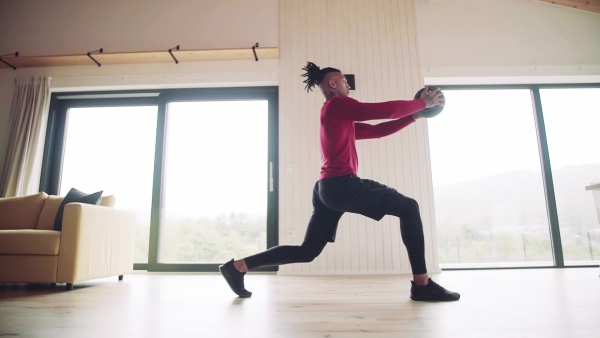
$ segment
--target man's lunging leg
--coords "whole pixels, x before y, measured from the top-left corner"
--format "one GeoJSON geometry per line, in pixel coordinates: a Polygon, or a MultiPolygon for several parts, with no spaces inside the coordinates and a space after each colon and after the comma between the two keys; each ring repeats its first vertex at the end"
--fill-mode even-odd
{"type": "Polygon", "coordinates": [[[305,263],[313,261],[322,251],[328,242],[334,241],[338,222],[344,212],[332,210],[328,208],[321,202],[318,191],[318,184],[315,184],[312,203],[314,208],[313,213],[308,224],[304,241],[301,246],[276,246],[258,254],[238,260],[232,260],[218,267],[232,290],[241,297],[250,297],[252,293],[246,290],[244,286],[244,276],[247,271],[260,267],[267,266],[275,266],[294,263],[305,263]]]}
{"type": "Polygon", "coordinates": [[[396,216],[400,218],[400,227],[402,240],[406,247],[413,274],[414,280],[417,285],[423,285],[427,284],[428,280],[427,270],[425,260],[425,246],[422,221],[421,220],[419,207],[417,202],[413,199],[402,195],[398,193],[393,199],[389,201],[390,205],[389,214],[396,216]]]}
{"type": "Polygon", "coordinates": [[[242,298],[250,297],[252,293],[246,290],[244,284],[244,274],[248,271],[252,269],[264,266],[275,266],[293,263],[303,263],[310,262],[320,254],[328,241],[313,241],[307,242],[306,240],[301,246],[279,246],[273,247],[261,253],[236,261],[232,260],[220,266],[219,268],[232,290],[242,298]]]}
{"type": "Polygon", "coordinates": [[[460,299],[459,293],[448,291],[430,279],[427,273],[425,258],[425,247],[423,229],[418,203],[413,199],[404,196],[398,193],[395,197],[390,200],[390,209],[389,214],[394,215],[400,218],[401,237],[406,247],[413,274],[413,280],[411,290],[411,299],[418,301],[452,301],[460,299]]]}

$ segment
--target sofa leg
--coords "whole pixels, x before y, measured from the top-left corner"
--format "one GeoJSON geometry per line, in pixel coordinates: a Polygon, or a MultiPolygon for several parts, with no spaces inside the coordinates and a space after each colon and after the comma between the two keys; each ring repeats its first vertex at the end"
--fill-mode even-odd
{"type": "Polygon", "coordinates": [[[124,276],[123,275],[119,275],[118,278],[119,281],[122,281],[124,276]]]}
{"type": "Polygon", "coordinates": [[[67,283],[66,286],[66,290],[68,291],[73,290],[73,284],[71,283],[67,283]]]}

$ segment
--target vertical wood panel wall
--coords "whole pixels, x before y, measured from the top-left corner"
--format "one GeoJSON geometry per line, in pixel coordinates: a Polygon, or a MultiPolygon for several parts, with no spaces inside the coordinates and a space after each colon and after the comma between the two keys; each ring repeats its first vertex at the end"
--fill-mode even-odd
{"type": "MultiPolygon", "coordinates": [[[[355,74],[357,90],[350,95],[363,103],[411,98],[423,83],[418,51],[415,8],[412,0],[281,0],[280,51],[281,55],[280,110],[280,165],[279,238],[280,244],[299,245],[302,241],[312,210],[312,189],[320,171],[319,132],[319,113],[324,99],[319,90],[307,93],[304,88],[301,68],[310,60],[321,67],[331,66],[340,69],[346,74],[355,74]]],[[[429,150],[426,121],[419,121],[398,133],[381,139],[356,142],[359,161],[359,176],[372,179],[396,188],[402,193],[414,198],[420,203],[425,232],[427,265],[430,273],[438,270],[436,243],[429,150]]],[[[395,217],[387,216],[377,222],[360,215],[346,213],[341,219],[335,244],[329,244],[321,255],[311,263],[280,266],[280,274],[340,274],[411,273],[406,251],[400,237],[399,220],[395,217]]]]}

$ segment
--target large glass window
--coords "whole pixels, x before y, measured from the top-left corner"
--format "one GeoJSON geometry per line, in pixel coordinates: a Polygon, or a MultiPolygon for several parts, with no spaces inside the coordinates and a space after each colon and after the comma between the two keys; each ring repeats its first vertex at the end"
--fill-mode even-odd
{"type": "Polygon", "coordinates": [[[439,254],[441,267],[540,265],[552,265],[552,250],[534,116],[530,89],[461,90],[445,89],[446,105],[444,112],[435,118],[428,120],[439,254]]]}
{"type": "Polygon", "coordinates": [[[143,263],[148,261],[151,198],[157,114],[157,106],[121,107],[75,107],[68,110],[66,118],[66,129],[59,195],[65,195],[72,187],[88,193],[103,190],[103,195],[114,195],[116,199],[116,207],[135,212],[137,216],[135,252],[134,256],[135,262],[143,263]]]}
{"type": "Polygon", "coordinates": [[[215,263],[227,261],[233,257],[244,257],[267,249],[266,237],[268,169],[268,100],[250,101],[173,102],[168,104],[167,115],[164,209],[159,261],[163,263],[215,263]]]}
{"type": "Polygon", "coordinates": [[[600,200],[594,201],[593,190],[585,188],[600,182],[600,108],[592,102],[600,96],[600,88],[547,88],[540,91],[554,186],[554,191],[561,236],[564,259],[566,264],[588,264],[593,261],[597,263],[600,259],[600,229],[599,216],[600,200]]]}
{"type": "MultiPolygon", "coordinates": [[[[215,271],[217,265],[233,257],[242,257],[261,251],[276,244],[277,208],[277,87],[272,87],[189,89],[94,93],[57,93],[52,96],[41,185],[41,190],[50,194],[64,196],[71,187],[89,193],[101,190],[116,197],[117,207],[137,213],[137,234],[135,246],[135,268],[153,271],[215,271]]],[[[272,266],[262,270],[274,270],[272,266]]]]}

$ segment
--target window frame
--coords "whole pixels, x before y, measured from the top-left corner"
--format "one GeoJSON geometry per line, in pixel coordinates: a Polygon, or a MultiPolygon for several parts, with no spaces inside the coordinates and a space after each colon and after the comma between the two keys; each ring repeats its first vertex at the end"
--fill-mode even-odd
{"type": "MultiPolygon", "coordinates": [[[[70,108],[153,105],[158,106],[154,164],[153,173],[148,263],[134,263],[133,269],[161,272],[211,272],[218,271],[218,263],[160,263],[158,259],[160,230],[163,210],[162,198],[164,189],[164,161],[166,122],[166,107],[169,102],[184,101],[222,101],[264,99],[268,101],[268,154],[267,185],[272,181],[273,189],[265,187],[267,194],[267,249],[278,244],[278,185],[279,179],[278,166],[278,86],[263,86],[259,87],[186,88],[180,89],[135,90],[129,91],[62,92],[52,94],[50,106],[40,182],[40,190],[52,195],[58,195],[59,191],[66,132],[67,115],[70,108]]],[[[265,267],[256,269],[256,271],[277,271],[279,267],[265,267]]]]}
{"type": "Polygon", "coordinates": [[[594,267],[598,265],[583,264],[571,265],[565,265],[560,229],[555,191],[554,190],[554,181],[552,175],[552,170],[543,112],[543,104],[540,93],[541,89],[550,89],[596,88],[600,88],[600,83],[573,83],[565,84],[554,83],[550,84],[504,84],[498,85],[494,84],[480,85],[473,84],[467,85],[440,85],[428,84],[429,87],[438,87],[442,90],[486,90],[509,89],[526,89],[530,90],[532,107],[536,129],[536,133],[540,157],[546,207],[550,229],[550,238],[553,260],[553,266],[525,266],[503,267],[450,267],[444,268],[441,270],[476,270],[499,269],[505,269],[558,268],[583,267],[594,267]]]}

